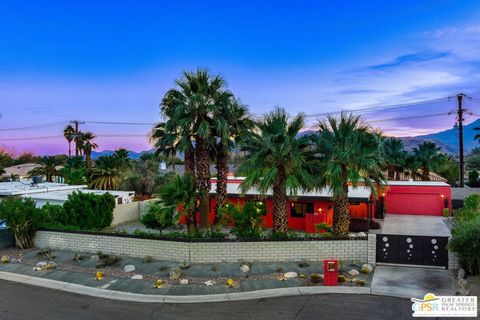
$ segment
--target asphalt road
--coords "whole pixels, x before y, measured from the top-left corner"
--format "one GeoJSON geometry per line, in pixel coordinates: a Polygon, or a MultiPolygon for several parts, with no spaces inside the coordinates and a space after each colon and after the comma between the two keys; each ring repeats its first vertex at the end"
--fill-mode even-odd
{"type": "Polygon", "coordinates": [[[297,297],[289,297],[221,303],[183,304],[150,304],[116,301],[85,296],[49,289],[4,281],[0,281],[0,320],[40,320],[45,319],[52,320],[103,319],[133,319],[137,320],[152,319],[192,319],[199,320],[206,319],[210,320],[245,319],[343,319],[412,319],[411,302],[407,299],[368,295],[340,295],[334,294],[297,297]]]}

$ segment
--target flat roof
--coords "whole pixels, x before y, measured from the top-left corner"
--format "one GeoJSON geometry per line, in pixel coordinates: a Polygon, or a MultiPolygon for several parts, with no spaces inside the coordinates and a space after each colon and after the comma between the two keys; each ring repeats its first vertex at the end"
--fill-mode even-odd
{"type": "MultiPolygon", "coordinates": [[[[246,193],[242,194],[240,187],[240,183],[228,182],[227,185],[227,195],[236,195],[259,196],[271,196],[272,194],[271,189],[266,193],[261,193],[258,189],[254,188],[249,189],[246,193]]],[[[349,199],[368,200],[371,195],[371,191],[369,187],[363,186],[354,187],[349,185],[349,199]]],[[[329,188],[324,188],[317,191],[310,191],[308,192],[300,190],[293,196],[300,197],[320,198],[327,199],[332,199],[332,193],[329,188]]],[[[214,181],[211,186],[210,194],[216,194],[216,184],[214,181]]],[[[291,192],[287,191],[287,195],[291,192]]]]}
{"type": "MultiPolygon", "coordinates": [[[[23,197],[27,197],[36,200],[66,201],[69,195],[73,193],[73,192],[77,190],[58,190],[54,191],[51,191],[39,193],[23,195],[23,197]]],[[[99,195],[103,194],[108,193],[116,197],[130,196],[134,195],[135,191],[125,191],[103,190],[81,189],[77,191],[84,193],[91,193],[99,195]]]]}
{"type": "Polygon", "coordinates": [[[55,183],[45,182],[37,184],[33,184],[31,180],[23,180],[25,181],[0,182],[0,196],[6,196],[19,195],[41,193],[46,192],[66,190],[73,190],[84,189],[88,186],[84,185],[70,185],[59,183],[55,183]]]}

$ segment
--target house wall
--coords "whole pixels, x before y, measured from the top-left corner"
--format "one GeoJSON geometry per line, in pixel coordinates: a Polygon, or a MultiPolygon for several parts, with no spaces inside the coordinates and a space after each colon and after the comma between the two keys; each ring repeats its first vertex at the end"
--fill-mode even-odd
{"type": "Polygon", "coordinates": [[[425,185],[417,186],[395,185],[390,185],[385,195],[386,212],[392,214],[411,214],[434,215],[439,216],[443,215],[443,210],[446,206],[451,209],[451,187],[447,185],[445,186],[429,186],[425,185]]]}
{"type": "Polygon", "coordinates": [[[47,248],[57,250],[68,250],[74,252],[82,252],[95,253],[99,251],[109,254],[130,256],[143,258],[147,255],[157,259],[177,261],[181,262],[186,261],[191,263],[234,262],[244,261],[253,262],[298,261],[306,260],[315,261],[330,258],[340,259],[346,261],[368,262],[375,264],[375,247],[376,239],[375,235],[369,235],[368,239],[297,241],[263,241],[241,242],[190,242],[155,240],[117,235],[89,234],[74,232],[38,231],[35,238],[35,246],[39,248],[47,248]]]}

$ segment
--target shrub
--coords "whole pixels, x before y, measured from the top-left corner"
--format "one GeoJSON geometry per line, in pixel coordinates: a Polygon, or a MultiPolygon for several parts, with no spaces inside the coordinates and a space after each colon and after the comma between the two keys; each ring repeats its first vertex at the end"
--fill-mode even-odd
{"type": "Polygon", "coordinates": [[[263,225],[263,216],[265,216],[267,212],[265,203],[260,201],[256,202],[252,201],[248,201],[243,205],[227,204],[219,210],[220,221],[226,225],[233,225],[231,232],[233,234],[239,238],[257,238],[262,236],[263,232],[262,223],[263,225]]]}
{"type": "Polygon", "coordinates": [[[64,222],[66,218],[65,215],[65,211],[63,207],[59,205],[55,205],[47,204],[41,208],[44,216],[43,224],[65,223],[64,222]]]}
{"type": "Polygon", "coordinates": [[[59,222],[65,225],[72,226],[77,226],[83,230],[98,230],[110,226],[113,220],[113,211],[115,207],[115,199],[111,194],[107,193],[100,195],[90,193],[74,192],[68,196],[68,200],[64,203],[63,207],[65,211],[65,215],[63,220],[59,222]]]}
{"type": "Polygon", "coordinates": [[[327,233],[325,232],[331,233],[333,229],[324,222],[323,223],[317,224],[315,225],[316,231],[322,233],[327,233]]]}
{"type": "Polygon", "coordinates": [[[480,194],[472,194],[466,197],[465,197],[464,201],[463,208],[468,209],[470,209],[478,211],[480,208],[480,194]]]}
{"type": "Polygon", "coordinates": [[[174,225],[174,218],[171,213],[171,212],[167,210],[163,210],[163,208],[161,204],[157,202],[151,202],[148,206],[147,211],[141,219],[141,223],[147,227],[147,228],[161,230],[167,227],[174,225]]]}
{"type": "Polygon", "coordinates": [[[15,237],[17,244],[23,249],[29,248],[33,246],[33,240],[36,230],[43,222],[44,216],[42,210],[36,208],[34,201],[30,199],[12,198],[8,198],[1,202],[0,203],[0,220],[4,220],[7,222],[7,226],[11,229],[15,237]]]}
{"type": "Polygon", "coordinates": [[[457,253],[460,261],[464,268],[468,270],[470,273],[477,274],[480,272],[480,217],[472,220],[464,220],[457,224],[452,231],[452,238],[449,244],[449,249],[457,253]]]}
{"type": "Polygon", "coordinates": [[[377,230],[381,228],[381,226],[379,222],[372,220],[370,220],[370,223],[369,228],[373,230],[377,230]]]}

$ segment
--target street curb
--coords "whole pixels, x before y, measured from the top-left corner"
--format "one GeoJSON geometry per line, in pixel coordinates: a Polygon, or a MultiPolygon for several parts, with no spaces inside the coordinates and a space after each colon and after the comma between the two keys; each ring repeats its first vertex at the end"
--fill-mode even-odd
{"type": "Polygon", "coordinates": [[[176,296],[168,295],[155,295],[141,294],[119,291],[90,287],[77,284],[48,279],[8,272],[0,271],[0,280],[4,280],[14,282],[73,293],[83,295],[113,300],[134,302],[151,303],[189,303],[222,302],[235,301],[292,296],[301,296],[332,293],[339,294],[371,294],[370,287],[294,287],[269,289],[245,292],[205,295],[176,296]]]}

